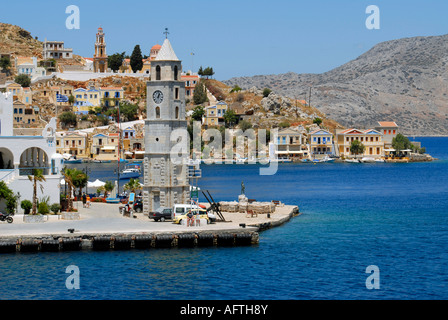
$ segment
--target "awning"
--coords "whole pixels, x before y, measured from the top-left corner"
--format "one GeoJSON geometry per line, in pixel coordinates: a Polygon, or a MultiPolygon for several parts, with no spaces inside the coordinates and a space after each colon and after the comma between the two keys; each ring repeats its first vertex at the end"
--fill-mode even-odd
{"type": "Polygon", "coordinates": [[[129,155],[133,155],[133,153],[129,151],[127,151],[123,154],[129,155]]]}
{"type": "Polygon", "coordinates": [[[87,187],[92,188],[98,188],[105,185],[105,182],[103,182],[98,179],[96,181],[92,182],[88,182],[87,187]]]}
{"type": "Polygon", "coordinates": [[[393,149],[386,149],[383,151],[388,152],[394,152],[397,150],[393,149]]]}
{"type": "Polygon", "coordinates": [[[145,154],[145,151],[135,151],[135,154],[145,154]]]}
{"type": "Polygon", "coordinates": [[[102,150],[114,150],[117,148],[114,146],[105,146],[100,149],[102,150]]]}

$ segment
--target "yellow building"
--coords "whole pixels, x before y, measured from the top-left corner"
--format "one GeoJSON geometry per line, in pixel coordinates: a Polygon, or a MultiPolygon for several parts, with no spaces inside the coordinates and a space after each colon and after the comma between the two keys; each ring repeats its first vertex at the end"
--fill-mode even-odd
{"type": "Polygon", "coordinates": [[[109,133],[107,134],[99,133],[92,136],[90,149],[91,157],[97,160],[118,160],[118,156],[119,134],[117,133],[109,133]]]}
{"type": "Polygon", "coordinates": [[[303,159],[308,157],[308,152],[306,144],[306,136],[301,132],[292,128],[286,128],[279,130],[276,143],[277,145],[276,156],[281,159],[285,159],[285,158],[293,160],[303,159]]]}
{"type": "Polygon", "coordinates": [[[120,101],[123,99],[124,95],[124,91],[122,87],[101,87],[100,90],[100,99],[101,105],[105,106],[106,107],[114,107],[118,106],[120,101]]]}
{"type": "Polygon", "coordinates": [[[224,119],[223,117],[225,113],[228,109],[228,107],[226,103],[222,101],[220,101],[216,105],[208,107],[206,107],[205,112],[205,124],[208,126],[214,126],[223,125],[224,123],[224,119]]]}
{"type": "Polygon", "coordinates": [[[323,158],[327,156],[333,155],[333,134],[326,130],[322,129],[318,129],[310,133],[309,136],[310,152],[313,158],[323,158]]]}
{"type": "Polygon", "coordinates": [[[78,114],[86,114],[91,109],[101,106],[101,91],[92,87],[88,89],[82,88],[74,89],[73,93],[75,100],[73,107],[73,111],[78,114]]]}
{"type": "Polygon", "coordinates": [[[13,120],[14,118],[13,124],[17,127],[31,127],[40,126],[39,113],[39,108],[28,105],[26,105],[22,102],[18,100],[13,102],[13,120]]]}
{"type": "Polygon", "coordinates": [[[383,135],[379,131],[372,129],[365,130],[353,129],[354,128],[341,131],[336,133],[339,155],[347,158],[356,156],[350,152],[350,147],[353,141],[357,140],[361,142],[365,147],[364,154],[358,156],[372,157],[377,158],[384,157],[384,146],[383,135]]]}
{"type": "Polygon", "coordinates": [[[89,138],[87,133],[76,131],[71,132],[56,132],[56,152],[60,154],[70,154],[79,158],[85,158],[89,157],[89,138]]]}

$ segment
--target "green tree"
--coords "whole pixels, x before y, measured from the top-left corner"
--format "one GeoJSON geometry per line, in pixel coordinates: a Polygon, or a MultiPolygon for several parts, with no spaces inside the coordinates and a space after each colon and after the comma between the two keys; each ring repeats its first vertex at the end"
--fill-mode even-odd
{"type": "Polygon", "coordinates": [[[71,125],[76,126],[77,124],[77,119],[76,115],[73,112],[69,111],[65,111],[67,112],[63,112],[59,117],[59,119],[63,127],[67,127],[71,125]]]}
{"type": "Polygon", "coordinates": [[[322,119],[318,117],[316,117],[315,119],[314,117],[313,123],[318,125],[319,127],[322,123],[322,119]]]}
{"type": "Polygon", "coordinates": [[[4,56],[0,58],[0,70],[2,70],[2,72],[9,74],[9,70],[11,66],[11,62],[9,58],[10,57],[4,56]]]}
{"type": "Polygon", "coordinates": [[[14,213],[17,205],[17,197],[14,193],[7,185],[4,181],[0,181],[0,200],[4,199],[5,201],[6,199],[6,209],[8,213],[14,213]]]}
{"type": "Polygon", "coordinates": [[[204,116],[205,112],[205,110],[203,106],[197,106],[193,109],[192,118],[193,120],[198,121],[202,121],[202,117],[204,116]]]}
{"type": "Polygon", "coordinates": [[[129,182],[124,185],[124,190],[127,190],[133,193],[137,192],[135,191],[137,190],[141,190],[142,188],[141,183],[140,185],[139,179],[135,179],[131,178],[129,182]]]}
{"type": "Polygon", "coordinates": [[[237,92],[241,91],[243,89],[237,85],[235,85],[230,92],[230,93],[237,92]]]}
{"type": "Polygon", "coordinates": [[[232,126],[237,122],[238,118],[234,110],[228,109],[224,114],[223,118],[225,123],[226,127],[232,126]]]}
{"type": "Polygon", "coordinates": [[[86,187],[88,182],[88,176],[82,171],[76,168],[74,173],[73,171],[72,180],[74,187],[79,189],[79,191],[78,195],[81,196],[82,192],[82,189],[86,187]]]}
{"type": "Polygon", "coordinates": [[[135,46],[130,58],[130,65],[134,73],[141,70],[143,67],[143,63],[142,59],[143,59],[141,50],[139,45],[137,45],[135,46]]]}
{"type": "Polygon", "coordinates": [[[104,192],[104,198],[106,198],[108,193],[110,193],[114,188],[114,184],[110,181],[106,181],[105,185],[102,187],[101,187],[104,192]]]}
{"type": "Polygon", "coordinates": [[[75,101],[75,97],[72,95],[71,94],[68,98],[69,103],[72,105],[73,105],[75,101]]]}
{"type": "Polygon", "coordinates": [[[359,154],[363,154],[365,151],[365,145],[363,144],[358,140],[355,140],[351,143],[350,148],[350,152],[355,155],[355,157],[359,154]]]}
{"type": "Polygon", "coordinates": [[[392,142],[392,146],[396,151],[398,153],[403,150],[410,149],[412,148],[412,144],[411,143],[407,137],[400,133],[399,133],[393,138],[392,142]]]}
{"type": "Polygon", "coordinates": [[[138,118],[138,106],[125,101],[121,101],[120,104],[120,118],[124,117],[125,121],[132,121],[138,118]]]}
{"type": "Polygon", "coordinates": [[[16,76],[14,81],[18,84],[19,84],[23,87],[29,87],[31,84],[31,78],[29,76],[24,74],[19,74],[21,75],[16,76]]]}
{"type": "Polygon", "coordinates": [[[123,63],[125,55],[125,52],[121,52],[123,53],[116,53],[108,56],[108,66],[115,72],[119,70],[123,63]]]}
{"type": "Polygon", "coordinates": [[[65,167],[62,171],[65,181],[68,187],[68,196],[67,201],[68,199],[67,210],[69,212],[73,210],[73,206],[72,195],[73,190],[76,189],[75,181],[82,178],[80,176],[85,174],[83,172],[75,168],[67,168],[65,167]]]}
{"type": "Polygon", "coordinates": [[[196,85],[193,96],[193,100],[194,104],[198,105],[203,103],[207,101],[208,100],[205,86],[203,82],[200,82],[196,85]]]}
{"type": "Polygon", "coordinates": [[[46,179],[43,173],[43,170],[39,169],[33,169],[33,173],[32,175],[28,175],[28,179],[33,183],[33,199],[32,214],[34,215],[36,214],[38,198],[37,197],[37,186],[39,185],[40,189],[42,193],[44,188],[42,183],[46,181],[46,179]]]}
{"type": "Polygon", "coordinates": [[[198,71],[198,75],[201,76],[205,75],[204,74],[203,67],[201,66],[198,71]]]}

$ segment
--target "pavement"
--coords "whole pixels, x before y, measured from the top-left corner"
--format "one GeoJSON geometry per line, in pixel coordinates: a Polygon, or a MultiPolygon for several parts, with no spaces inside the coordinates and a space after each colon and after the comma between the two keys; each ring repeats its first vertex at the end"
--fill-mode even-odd
{"type": "Polygon", "coordinates": [[[290,219],[295,206],[278,206],[268,219],[266,214],[261,214],[256,217],[246,217],[246,213],[223,213],[227,222],[220,222],[204,225],[191,227],[175,224],[168,220],[164,222],[156,222],[143,214],[135,214],[136,218],[123,217],[119,212],[120,204],[92,203],[90,208],[83,208],[81,202],[75,202],[75,208],[77,207],[80,214],[80,220],[66,220],[58,219],[58,216],[49,216],[48,222],[38,223],[23,223],[23,215],[15,215],[13,223],[0,222],[0,237],[37,236],[48,236],[53,235],[64,236],[68,236],[92,234],[122,234],[145,233],[158,233],[215,231],[242,230],[241,223],[246,223],[246,231],[258,231],[258,224],[270,222],[276,225],[282,224],[290,219]],[[69,233],[67,229],[75,229],[74,234],[69,233]]]}

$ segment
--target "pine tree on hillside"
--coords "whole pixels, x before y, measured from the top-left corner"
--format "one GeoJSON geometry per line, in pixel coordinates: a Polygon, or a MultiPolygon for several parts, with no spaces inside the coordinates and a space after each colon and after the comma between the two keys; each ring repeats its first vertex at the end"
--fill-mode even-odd
{"type": "Polygon", "coordinates": [[[143,63],[142,59],[143,59],[141,50],[139,45],[136,45],[134,49],[130,58],[130,64],[133,71],[135,73],[143,68],[143,63]]]}

